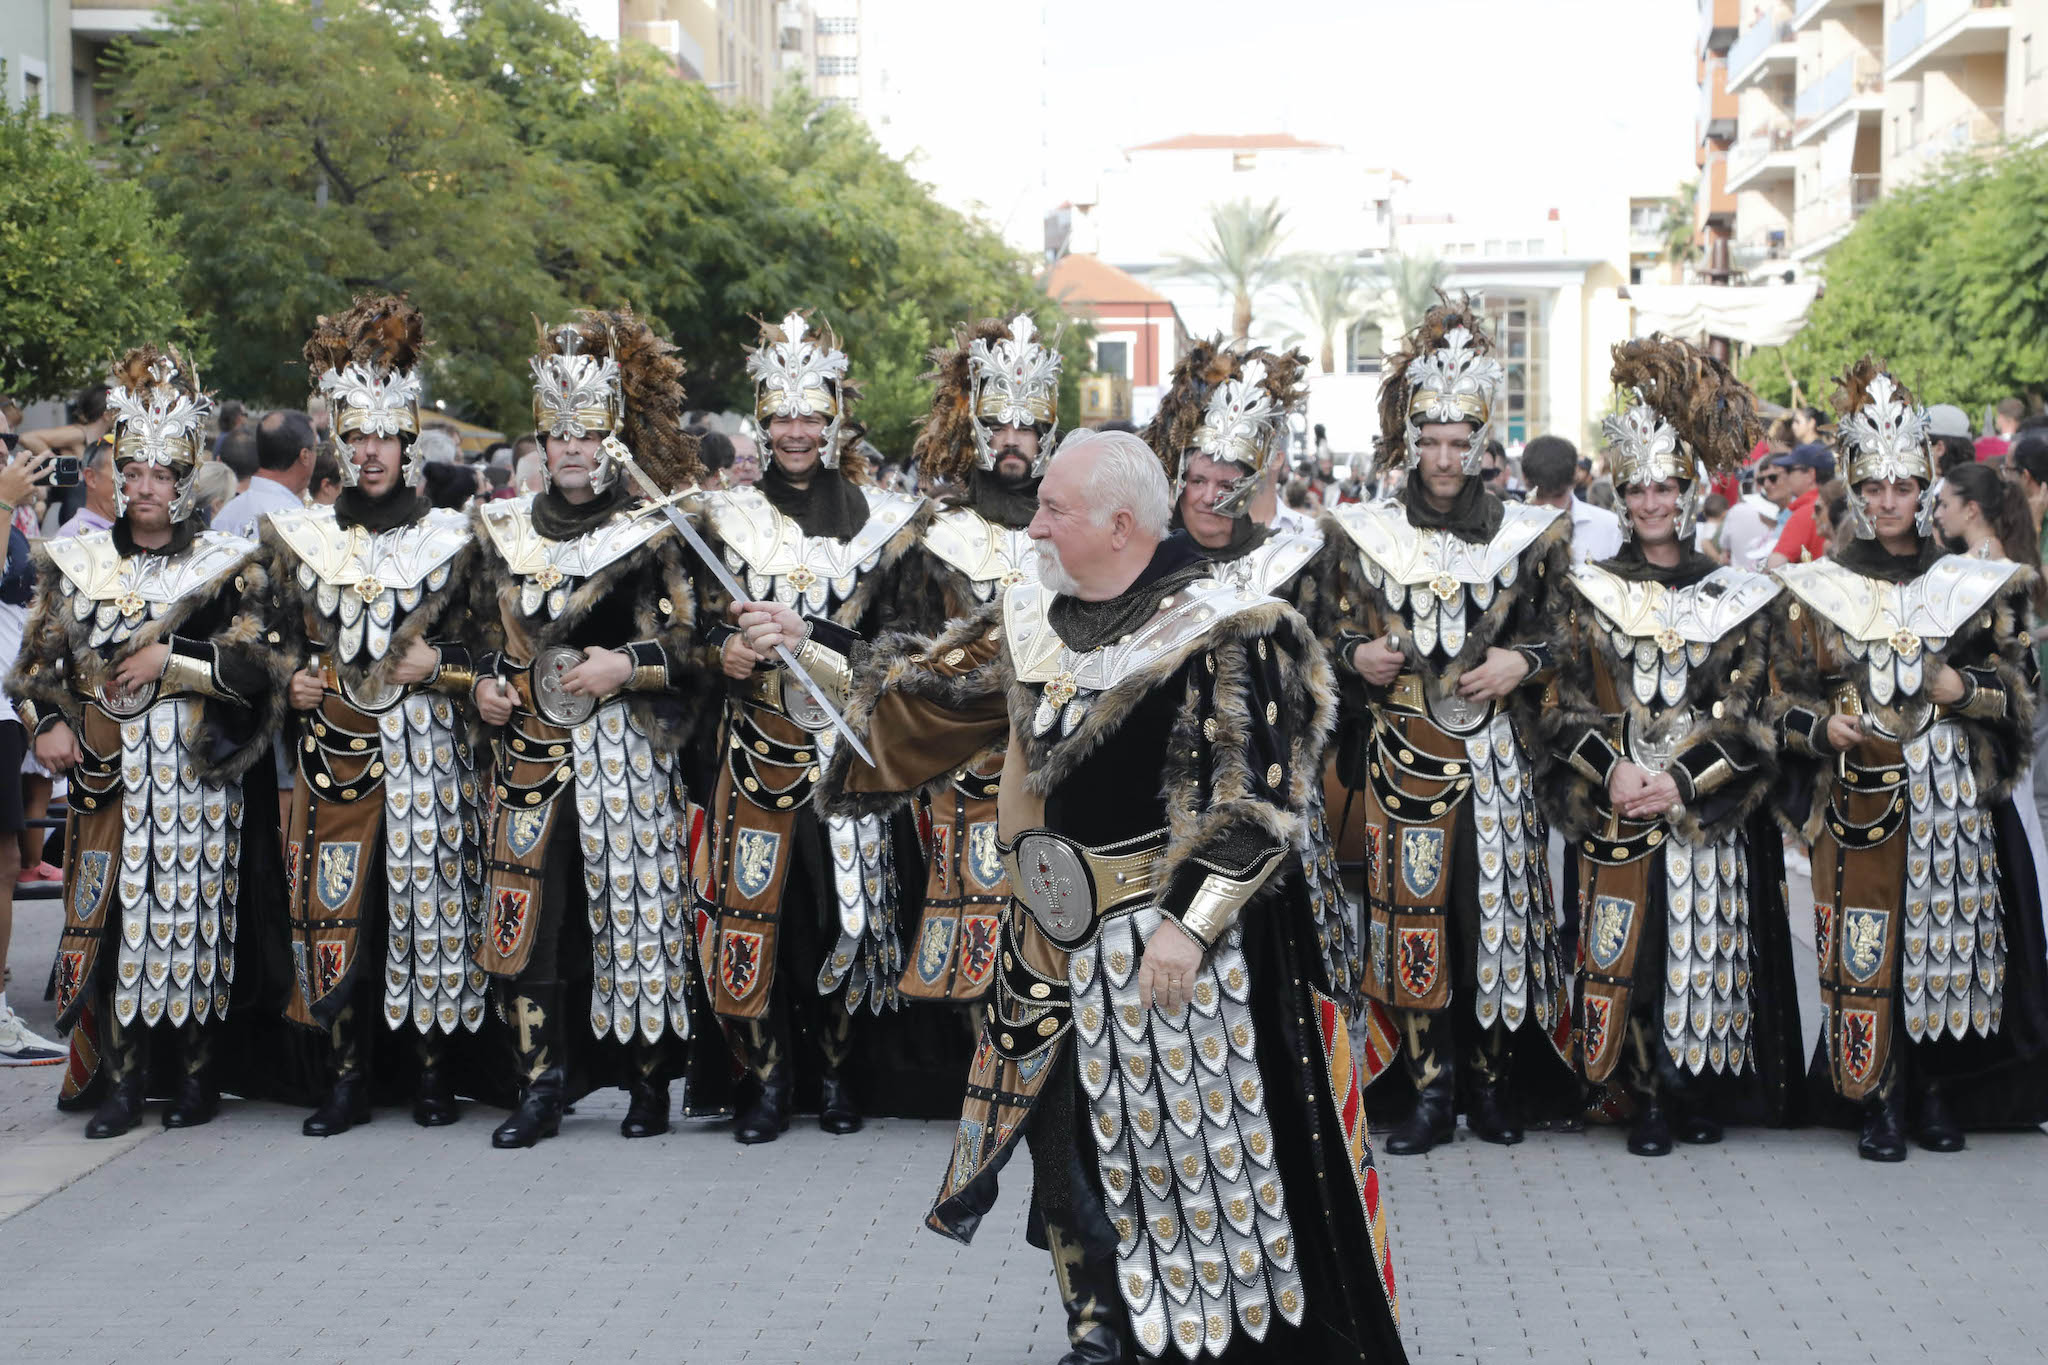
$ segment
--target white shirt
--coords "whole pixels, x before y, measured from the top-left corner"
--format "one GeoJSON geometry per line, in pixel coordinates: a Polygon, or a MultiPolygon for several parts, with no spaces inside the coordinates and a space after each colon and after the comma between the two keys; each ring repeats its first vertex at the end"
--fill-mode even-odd
{"type": "Polygon", "coordinates": [[[1574,566],[1607,560],[1620,552],[1623,542],[1619,519],[1615,513],[1592,505],[1574,495],[1571,499],[1569,511],[1572,523],[1572,551],[1574,566]]]}
{"type": "Polygon", "coordinates": [[[212,529],[251,539],[256,539],[262,518],[271,512],[302,507],[302,500],[279,482],[259,473],[251,479],[248,488],[226,502],[212,521],[212,529]]]}

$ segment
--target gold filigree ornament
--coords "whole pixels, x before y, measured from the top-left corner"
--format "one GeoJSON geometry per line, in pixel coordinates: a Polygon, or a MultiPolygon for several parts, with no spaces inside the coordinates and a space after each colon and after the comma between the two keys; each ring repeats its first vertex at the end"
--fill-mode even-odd
{"type": "Polygon", "coordinates": [[[549,563],[543,565],[533,577],[537,586],[544,590],[551,590],[562,582],[565,576],[563,571],[555,564],[549,563]]]}
{"type": "Polygon", "coordinates": [[[1451,602],[1458,597],[1461,585],[1457,579],[1448,573],[1440,573],[1431,580],[1429,585],[1432,592],[1442,601],[1451,602]]]}
{"type": "Polygon", "coordinates": [[[1921,637],[1913,631],[1902,627],[1894,632],[1890,638],[1890,643],[1894,651],[1901,655],[1910,656],[1920,650],[1922,646],[1921,637]]]}
{"type": "Polygon", "coordinates": [[[1062,671],[1046,684],[1043,694],[1044,701],[1056,711],[1066,705],[1078,693],[1078,683],[1076,677],[1070,672],[1062,671]]]}
{"type": "Polygon", "coordinates": [[[818,580],[816,573],[806,565],[798,564],[785,576],[790,588],[799,593],[807,592],[818,580]]]}

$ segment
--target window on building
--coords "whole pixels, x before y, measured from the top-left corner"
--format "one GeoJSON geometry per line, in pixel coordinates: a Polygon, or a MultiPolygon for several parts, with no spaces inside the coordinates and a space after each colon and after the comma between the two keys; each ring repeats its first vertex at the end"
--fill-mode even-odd
{"type": "Polygon", "coordinates": [[[1130,343],[1126,341],[1097,341],[1096,346],[1096,372],[1126,378],[1130,378],[1130,343]]]}
{"type": "Polygon", "coordinates": [[[1544,249],[1543,239],[1539,238],[1527,239],[1526,247],[1529,254],[1533,256],[1542,254],[1544,249]]]}
{"type": "Polygon", "coordinates": [[[2021,40],[2023,59],[2022,65],[2023,73],[2023,78],[2026,83],[2032,83],[2040,73],[2036,69],[2032,44],[2032,34],[2023,35],[2021,40]]]}
{"type": "Polygon", "coordinates": [[[1233,172],[1248,172],[1256,169],[1256,152],[1240,151],[1233,154],[1233,172]]]}
{"type": "Polygon", "coordinates": [[[825,77],[849,77],[857,75],[857,56],[830,56],[819,56],[819,75],[825,77]]]}
{"type": "Polygon", "coordinates": [[[1482,304],[1497,351],[1506,372],[1502,420],[1497,431],[1502,441],[1513,444],[1545,433],[1544,387],[1546,380],[1540,299],[1515,294],[1489,294],[1482,304]]]}
{"type": "Polygon", "coordinates": [[[1484,245],[1483,253],[1485,257],[1492,258],[1502,255],[1503,244],[1500,239],[1489,239],[1484,245]]]}
{"type": "Polygon", "coordinates": [[[1371,319],[1361,319],[1350,328],[1347,339],[1347,371],[1353,373],[1376,373],[1380,371],[1385,347],[1383,329],[1371,319]]]}
{"type": "Polygon", "coordinates": [[[817,21],[816,32],[822,36],[852,35],[858,32],[858,20],[856,16],[847,16],[825,17],[820,16],[817,21]]]}

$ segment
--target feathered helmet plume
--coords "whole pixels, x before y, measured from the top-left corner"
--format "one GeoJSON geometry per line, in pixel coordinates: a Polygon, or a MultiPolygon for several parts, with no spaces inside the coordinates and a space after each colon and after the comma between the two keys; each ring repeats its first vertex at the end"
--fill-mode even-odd
{"type": "Polygon", "coordinates": [[[538,436],[603,436],[605,446],[592,476],[593,491],[603,494],[620,472],[620,455],[628,452],[657,486],[676,491],[702,481],[697,438],[684,432],[684,365],[673,346],[630,309],[612,311],[585,310],[572,321],[550,328],[538,322],[538,352],[532,359],[535,425],[538,436]]]}
{"type": "Polygon", "coordinates": [[[114,450],[116,517],[125,515],[127,501],[120,471],[137,462],[170,470],[176,479],[176,494],[169,512],[173,521],[181,521],[191,512],[193,475],[207,455],[203,428],[214,407],[211,398],[201,391],[194,367],[175,347],[147,344],[130,350],[114,368],[106,402],[115,419],[110,435],[114,450]]]}
{"type": "Polygon", "coordinates": [[[1382,435],[1386,452],[1398,452],[1406,467],[1414,467],[1421,425],[1433,423],[1470,423],[1474,429],[1463,467],[1467,476],[1478,473],[1506,377],[1479,312],[1468,294],[1455,302],[1441,295],[1418,326],[1385,361],[1379,393],[1382,435]]]}
{"type": "Polygon", "coordinates": [[[409,452],[419,431],[420,376],[417,368],[425,345],[423,315],[404,296],[357,297],[350,309],[337,317],[320,316],[302,352],[318,391],[327,404],[342,483],[353,487],[358,473],[346,445],[349,435],[397,436],[405,449],[403,480],[415,489],[424,482],[424,466],[409,452]]]}
{"type": "Polygon", "coordinates": [[[1836,444],[1842,458],[1854,528],[1858,537],[1871,538],[1876,534],[1861,487],[1867,481],[1919,480],[1922,490],[1915,525],[1922,536],[1931,528],[1934,478],[1927,413],[1877,359],[1865,355],[1839,377],[1832,401],[1838,415],[1836,444]]]}
{"type": "MultiPolygon", "coordinates": [[[[745,370],[755,383],[755,416],[765,430],[774,418],[820,417],[827,423],[820,444],[820,459],[826,468],[835,468],[858,444],[863,429],[851,421],[851,411],[859,392],[846,378],[849,362],[829,324],[812,322],[812,310],[792,310],[777,324],[760,322],[759,344],[748,352],[745,370]]],[[[865,472],[865,461],[856,455],[857,464],[847,475],[857,482],[865,472]]]]}
{"type": "MultiPolygon", "coordinates": [[[[1762,432],[1752,394],[1719,360],[1687,342],[1654,334],[1614,345],[1611,381],[1630,397],[1624,412],[1603,418],[1602,433],[1617,458],[1616,482],[1619,487],[1646,486],[1674,478],[1686,485],[1679,501],[1679,537],[1691,536],[1707,474],[1737,472],[1762,432]]],[[[1632,522],[1623,518],[1624,535],[1632,534],[1632,522]]]]}
{"type": "Polygon", "coordinates": [[[1176,367],[1159,408],[1142,435],[1164,464],[1177,503],[1184,489],[1190,455],[1197,451],[1213,461],[1237,465],[1244,473],[1215,503],[1214,512],[1233,517],[1245,517],[1262,478],[1286,455],[1287,418],[1305,401],[1307,357],[1298,351],[1236,350],[1218,338],[1194,344],[1176,367]]]}

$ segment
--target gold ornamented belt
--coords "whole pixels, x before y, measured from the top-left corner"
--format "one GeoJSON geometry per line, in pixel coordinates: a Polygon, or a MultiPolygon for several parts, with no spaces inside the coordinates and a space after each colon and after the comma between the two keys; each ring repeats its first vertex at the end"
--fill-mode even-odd
{"type": "Polygon", "coordinates": [[[1122,906],[1151,899],[1165,886],[1164,857],[1168,834],[1164,828],[1119,843],[1090,848],[1046,828],[1030,829],[1000,849],[1015,898],[1026,908],[1048,939],[1063,950],[1088,942],[1101,918],[1122,906]]]}

